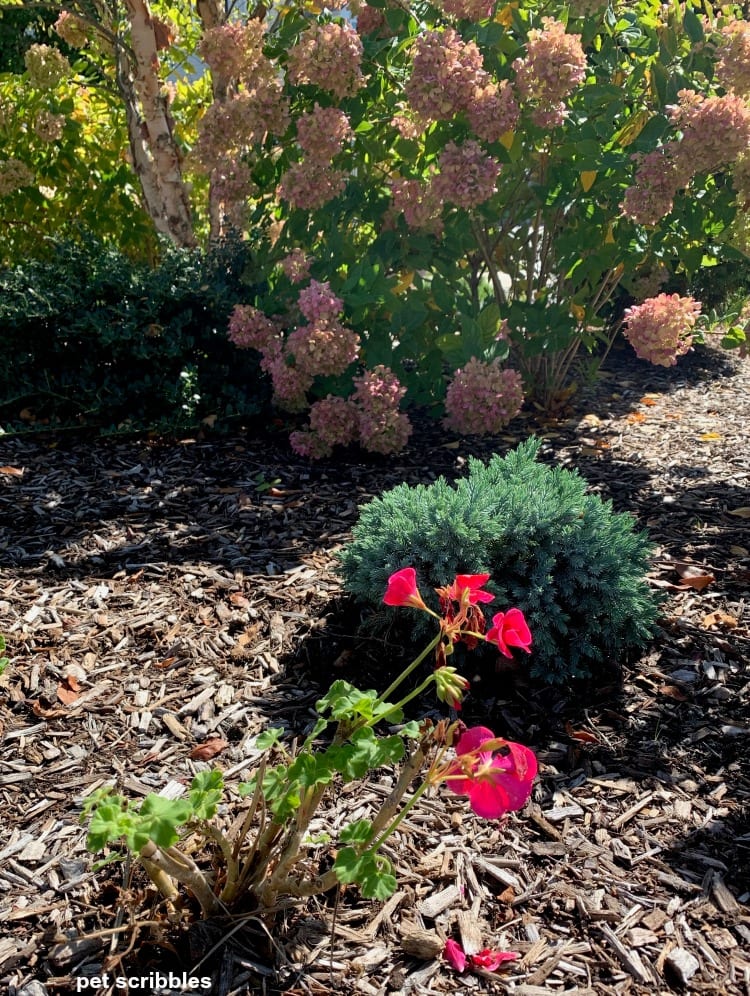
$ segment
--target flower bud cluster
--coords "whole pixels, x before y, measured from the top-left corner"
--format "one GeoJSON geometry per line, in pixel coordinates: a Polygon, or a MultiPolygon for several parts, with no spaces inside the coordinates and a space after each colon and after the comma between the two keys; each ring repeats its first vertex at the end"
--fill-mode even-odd
{"type": "Polygon", "coordinates": [[[33,44],[23,56],[31,85],[42,90],[51,90],[56,88],[61,81],[72,73],[71,67],[66,57],[56,48],[42,44],[33,44]]]}
{"type": "Polygon", "coordinates": [[[333,94],[339,99],[353,95],[365,83],[360,69],[363,50],[362,43],[355,30],[348,25],[333,23],[322,24],[315,22],[303,32],[299,40],[289,52],[287,70],[291,82],[313,84],[333,94]]]}
{"type": "Polygon", "coordinates": [[[557,126],[563,123],[568,113],[564,101],[584,79],[586,74],[586,57],[582,47],[580,35],[566,33],[565,25],[551,17],[542,17],[543,29],[533,29],[529,32],[526,58],[516,60],[513,65],[516,72],[516,88],[520,96],[534,105],[532,119],[538,126],[548,128],[557,126]]]}
{"type": "Polygon", "coordinates": [[[313,110],[301,116],[297,122],[297,141],[309,159],[317,160],[322,163],[329,163],[342,149],[345,142],[351,138],[352,130],[347,115],[339,109],[330,107],[320,107],[316,102],[313,110]]]}
{"type": "Polygon", "coordinates": [[[64,115],[55,114],[47,110],[41,110],[37,115],[33,125],[33,129],[36,135],[43,141],[49,143],[57,141],[62,137],[66,119],[64,115]]]}
{"type": "Polygon", "coordinates": [[[496,183],[500,168],[497,162],[485,152],[477,142],[470,140],[459,146],[452,142],[447,144],[438,159],[440,170],[431,182],[431,193],[437,200],[469,209],[486,201],[495,193],[496,183]]]}
{"type": "Polygon", "coordinates": [[[72,47],[77,48],[81,48],[88,42],[88,36],[85,22],[68,11],[63,10],[54,24],[53,28],[63,41],[72,47]]]}
{"type": "Polygon", "coordinates": [[[445,402],[446,418],[443,423],[445,427],[460,434],[494,434],[515,417],[520,410],[524,400],[522,379],[519,373],[511,369],[502,369],[500,360],[496,359],[487,364],[473,357],[463,368],[457,370],[448,388],[445,402]]]}
{"type": "Polygon", "coordinates": [[[717,47],[716,52],[718,59],[715,70],[717,82],[727,90],[741,96],[750,95],[750,23],[746,20],[734,20],[721,29],[722,40],[717,47]]]}
{"type": "Polygon", "coordinates": [[[626,310],[623,332],[639,357],[657,365],[668,366],[674,365],[678,356],[685,354],[690,350],[692,341],[691,331],[695,325],[702,306],[691,297],[681,297],[676,294],[669,295],[662,293],[626,310]]]}

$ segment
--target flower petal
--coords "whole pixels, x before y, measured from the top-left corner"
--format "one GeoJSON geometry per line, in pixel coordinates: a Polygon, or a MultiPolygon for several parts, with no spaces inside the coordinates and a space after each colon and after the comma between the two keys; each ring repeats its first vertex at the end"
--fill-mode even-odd
{"type": "Polygon", "coordinates": [[[388,606],[408,606],[420,608],[426,608],[416,584],[416,570],[410,566],[393,573],[389,578],[387,588],[383,601],[388,606]]]}
{"type": "Polygon", "coordinates": [[[467,957],[460,944],[450,938],[445,942],[444,952],[444,956],[449,965],[457,972],[462,972],[466,969],[467,961],[467,957]]]}

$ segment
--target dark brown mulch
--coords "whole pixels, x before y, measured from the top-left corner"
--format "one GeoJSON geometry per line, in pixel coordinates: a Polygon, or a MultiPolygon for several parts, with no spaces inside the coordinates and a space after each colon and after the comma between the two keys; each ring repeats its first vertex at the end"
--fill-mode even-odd
{"type": "MultiPolygon", "coordinates": [[[[0,986],[15,996],[76,992],[76,980],[115,965],[128,977],[191,969],[205,957],[214,993],[452,993],[458,989],[492,993],[649,994],[682,991],[735,995],[750,992],[750,696],[749,655],[750,508],[750,364],[703,348],[671,370],[655,369],[619,351],[598,384],[556,419],[527,412],[498,439],[458,442],[422,418],[406,453],[390,461],[362,456],[311,466],[293,456],[282,434],[232,439],[74,441],[45,437],[0,442],[0,629],[8,638],[11,666],[0,682],[4,752],[0,764],[0,986]],[[543,459],[579,469],[597,493],[635,515],[659,547],[650,580],[667,594],[659,633],[647,652],[575,690],[539,690],[519,673],[486,676],[474,686],[465,714],[535,747],[542,769],[532,804],[501,828],[468,818],[461,799],[430,798],[394,834],[388,853],[399,871],[399,889],[385,906],[344,894],[333,917],[333,896],[283,914],[271,939],[254,919],[195,928],[182,940],[158,925],[159,912],[140,879],[118,865],[95,871],[77,819],[86,796],[112,779],[134,799],[189,778],[207,763],[190,757],[193,747],[217,736],[227,743],[218,760],[232,783],[248,777],[258,757],[254,738],[270,722],[296,732],[309,728],[314,701],[333,675],[369,684],[397,657],[397,647],[353,637],[358,618],[335,574],[334,553],[348,538],[360,504],[395,484],[461,475],[469,458],[506,450],[531,432],[544,439],[543,459]],[[501,974],[454,974],[428,947],[450,936],[521,953],[501,974]]],[[[316,830],[330,828],[387,791],[387,777],[360,794],[342,792],[321,816],[316,830]]]]}

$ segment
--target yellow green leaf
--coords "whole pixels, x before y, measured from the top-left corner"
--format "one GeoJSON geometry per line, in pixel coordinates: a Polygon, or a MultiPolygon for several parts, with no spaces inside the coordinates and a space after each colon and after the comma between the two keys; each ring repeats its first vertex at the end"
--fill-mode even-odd
{"type": "Polygon", "coordinates": [[[593,170],[590,170],[581,172],[580,176],[582,188],[583,188],[584,192],[588,192],[595,182],[597,175],[597,171],[593,170]]]}
{"type": "Polygon", "coordinates": [[[636,140],[650,118],[652,114],[647,110],[641,110],[632,115],[628,122],[615,134],[615,140],[619,143],[621,147],[626,147],[636,140]]]}

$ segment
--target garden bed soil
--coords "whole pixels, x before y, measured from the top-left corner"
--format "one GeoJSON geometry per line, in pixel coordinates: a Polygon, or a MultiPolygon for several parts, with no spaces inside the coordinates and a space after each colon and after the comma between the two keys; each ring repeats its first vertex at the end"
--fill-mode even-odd
{"type": "MultiPolygon", "coordinates": [[[[0,631],[6,634],[11,665],[0,681],[0,988],[16,996],[82,992],[80,979],[104,972],[148,983],[149,973],[209,975],[212,993],[487,993],[650,996],[677,991],[731,995],[750,993],[750,491],[750,363],[703,347],[669,370],[650,367],[625,350],[616,352],[599,383],[554,418],[526,411],[499,438],[459,441],[423,416],[405,454],[385,460],[356,454],[312,466],[291,454],[285,435],[111,440],[46,435],[0,441],[0,631]],[[398,873],[398,890],[385,904],[361,900],[352,889],[289,907],[269,926],[251,915],[180,930],[169,923],[141,875],[122,862],[95,869],[79,819],[83,801],[98,787],[112,781],[134,800],[189,778],[203,766],[220,763],[230,785],[249,777],[259,756],[253,740],[269,723],[300,732],[310,727],[314,703],[334,675],[368,687],[399,661],[399,647],[385,637],[354,638],[360,615],[341,591],[333,555],[349,538],[359,505],[400,482],[421,483],[465,473],[467,457],[505,451],[532,433],[544,440],[542,459],[580,470],[596,493],[635,515],[657,546],[650,582],[666,594],[658,635],[639,659],[612,663],[593,681],[573,689],[539,689],[519,670],[481,676],[472,689],[463,715],[536,749],[541,772],[529,806],[500,825],[473,818],[463,799],[443,793],[421,800],[385,848],[398,873]],[[521,955],[501,971],[455,974],[438,954],[446,937],[521,955]]],[[[392,775],[383,771],[365,790],[353,784],[340,792],[311,829],[336,832],[352,813],[387,795],[392,775]]]]}

